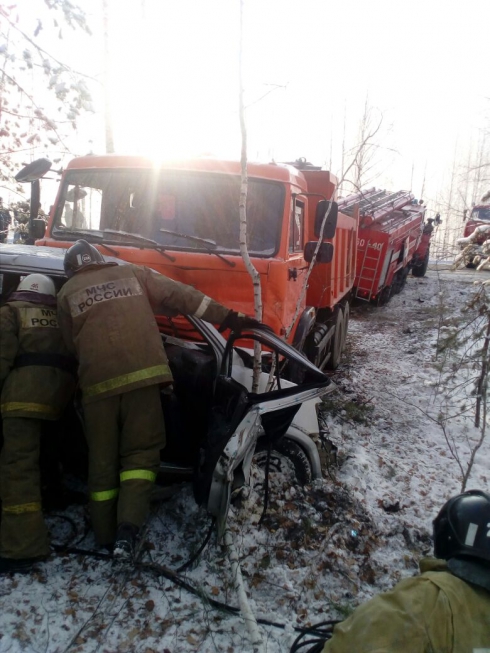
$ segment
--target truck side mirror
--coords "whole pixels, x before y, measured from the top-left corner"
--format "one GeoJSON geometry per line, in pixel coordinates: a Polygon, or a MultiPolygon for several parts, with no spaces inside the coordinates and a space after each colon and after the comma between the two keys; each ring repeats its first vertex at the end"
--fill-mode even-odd
{"type": "Polygon", "coordinates": [[[40,239],[44,237],[46,228],[46,224],[44,220],[40,219],[32,219],[32,237],[35,239],[40,239]]]}
{"type": "Polygon", "coordinates": [[[51,168],[51,162],[45,158],[40,158],[23,167],[15,176],[16,181],[23,183],[28,183],[41,179],[51,168]]]}
{"type": "MultiPolygon", "coordinates": [[[[334,252],[334,247],[332,243],[322,243],[320,246],[317,254],[316,263],[330,263],[332,260],[334,252]]],[[[309,263],[312,261],[314,253],[318,243],[318,241],[311,241],[306,243],[304,251],[304,255],[305,261],[309,263]]]]}
{"type": "Polygon", "coordinates": [[[320,238],[321,227],[326,213],[330,205],[330,210],[324,226],[323,235],[323,239],[330,239],[334,237],[336,229],[338,217],[338,206],[337,202],[328,202],[325,200],[320,200],[317,204],[314,227],[314,235],[318,238],[320,238]]]}

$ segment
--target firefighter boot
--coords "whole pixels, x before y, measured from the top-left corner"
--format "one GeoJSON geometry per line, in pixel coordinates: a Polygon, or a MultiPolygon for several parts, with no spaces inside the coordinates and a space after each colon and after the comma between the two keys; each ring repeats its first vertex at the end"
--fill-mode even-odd
{"type": "Polygon", "coordinates": [[[136,544],[139,528],[133,524],[124,522],[119,524],[117,530],[115,543],[114,544],[113,555],[116,560],[123,562],[134,562],[136,544]]]}
{"type": "Polygon", "coordinates": [[[0,557],[0,575],[10,573],[28,573],[33,570],[35,565],[46,560],[48,556],[37,556],[39,557],[15,559],[13,558],[0,557]]]}

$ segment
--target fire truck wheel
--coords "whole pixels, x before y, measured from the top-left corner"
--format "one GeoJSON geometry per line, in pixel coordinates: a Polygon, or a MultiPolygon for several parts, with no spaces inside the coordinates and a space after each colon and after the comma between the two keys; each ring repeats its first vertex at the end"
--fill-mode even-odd
{"type": "MultiPolygon", "coordinates": [[[[312,478],[312,469],[308,457],[302,447],[286,436],[274,445],[271,453],[269,469],[274,472],[286,473],[293,467],[295,477],[300,485],[305,485],[311,482],[312,478]]],[[[267,451],[267,445],[261,442],[262,438],[260,438],[257,444],[253,460],[262,469],[266,469],[267,451]]]]}
{"type": "Polygon", "coordinates": [[[412,267],[412,275],[416,277],[424,277],[426,273],[428,267],[429,257],[429,250],[427,250],[426,254],[422,262],[417,264],[412,267]]]}
{"type": "Polygon", "coordinates": [[[398,272],[396,278],[396,282],[394,285],[394,293],[392,294],[397,294],[401,292],[405,286],[409,270],[408,265],[398,272]]]}
{"type": "Polygon", "coordinates": [[[335,331],[330,348],[330,357],[325,366],[329,369],[335,370],[338,366],[340,362],[344,340],[344,314],[342,308],[338,307],[331,323],[335,326],[335,331]]]}
{"type": "Polygon", "coordinates": [[[376,300],[376,305],[378,306],[382,306],[386,305],[389,301],[392,295],[392,285],[383,288],[381,292],[379,294],[376,300]]]}

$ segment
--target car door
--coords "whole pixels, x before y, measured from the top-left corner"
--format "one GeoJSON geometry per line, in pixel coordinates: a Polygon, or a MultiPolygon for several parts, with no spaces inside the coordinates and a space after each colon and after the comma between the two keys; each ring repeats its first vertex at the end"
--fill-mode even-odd
{"type": "Polygon", "coordinates": [[[272,444],[284,436],[296,413],[304,402],[318,397],[327,392],[331,383],[330,379],[300,353],[268,329],[255,328],[238,335],[230,334],[222,359],[216,382],[209,430],[200,450],[199,462],[194,484],[195,496],[198,503],[206,506],[208,512],[216,518],[218,534],[222,535],[225,529],[232,491],[236,485],[248,482],[252,458],[259,435],[265,436],[272,444]],[[255,340],[265,346],[281,362],[290,361],[306,372],[304,382],[296,386],[281,387],[280,375],[276,376],[276,389],[267,390],[266,385],[269,375],[266,368],[262,373],[259,393],[252,393],[236,372],[237,343],[252,349],[255,340]]]}

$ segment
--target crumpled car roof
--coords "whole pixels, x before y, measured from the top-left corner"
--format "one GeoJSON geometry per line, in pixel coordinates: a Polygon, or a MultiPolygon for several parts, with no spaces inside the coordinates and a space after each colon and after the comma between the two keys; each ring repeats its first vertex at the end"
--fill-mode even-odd
{"type": "MultiPolygon", "coordinates": [[[[2,244],[0,247],[0,270],[16,272],[18,268],[23,274],[36,273],[44,273],[51,276],[64,277],[65,273],[63,263],[64,257],[67,250],[63,248],[48,247],[32,245],[18,244],[2,244]]],[[[104,256],[106,261],[121,264],[127,263],[114,257],[104,256]]]]}

